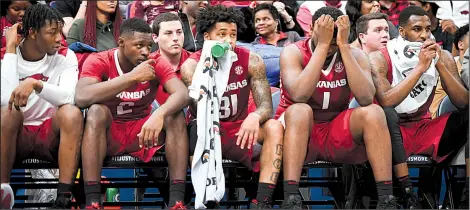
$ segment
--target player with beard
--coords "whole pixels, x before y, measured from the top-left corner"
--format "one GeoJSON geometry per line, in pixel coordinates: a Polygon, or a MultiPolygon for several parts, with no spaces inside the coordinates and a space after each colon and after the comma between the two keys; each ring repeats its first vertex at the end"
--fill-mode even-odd
{"type": "MultiPolygon", "coordinates": [[[[243,15],[238,9],[232,7],[228,8],[218,5],[201,11],[196,21],[197,31],[204,35],[204,40],[214,40],[229,43],[232,50],[238,55],[238,60],[231,65],[227,88],[223,94],[220,106],[220,129],[222,145],[222,156],[227,159],[238,161],[254,171],[260,171],[260,176],[257,195],[251,204],[251,208],[270,208],[272,204],[272,196],[280,170],[282,159],[282,147],[283,129],[280,122],[270,119],[273,113],[270,87],[266,77],[265,66],[260,56],[236,45],[238,30],[246,28],[243,15]],[[248,102],[251,90],[257,109],[250,113],[248,109],[248,102]]],[[[189,87],[192,83],[192,79],[201,55],[201,50],[190,56],[183,65],[181,69],[183,82],[189,87]]],[[[197,126],[195,118],[197,101],[193,101],[191,109],[192,120],[188,126],[190,141],[190,155],[194,154],[197,140],[197,126]]]]}
{"type": "Polygon", "coordinates": [[[119,47],[106,51],[91,55],[84,64],[76,90],[76,102],[79,107],[87,108],[82,150],[82,163],[87,207],[94,208],[100,208],[100,178],[104,157],[125,154],[129,154],[140,159],[145,162],[149,161],[165,141],[166,158],[169,165],[170,187],[170,196],[169,207],[174,208],[186,208],[183,204],[188,156],[188,146],[186,124],[182,110],[189,102],[188,90],[181,81],[177,78],[171,65],[164,58],[149,59],[150,51],[153,42],[151,34],[151,29],[144,20],[132,18],[124,21],[120,29],[119,47]],[[168,92],[169,96],[165,103],[151,114],[151,105],[157,96],[157,90],[160,85],[168,92]]]}
{"type": "Polygon", "coordinates": [[[371,68],[366,53],[359,49],[349,46],[348,40],[350,29],[348,16],[344,15],[339,9],[328,7],[322,7],[316,11],[312,18],[311,38],[307,39],[286,47],[281,53],[280,61],[281,73],[281,100],[276,115],[285,125],[283,166],[284,178],[284,202],[281,208],[301,208],[301,199],[298,193],[298,186],[303,164],[317,160],[323,160],[338,163],[355,164],[370,161],[376,183],[379,197],[377,208],[396,209],[396,201],[393,195],[392,178],[391,144],[385,116],[381,107],[372,103],[375,93],[375,89],[371,76],[371,68]],[[348,109],[349,100],[351,93],[362,107],[352,109],[348,109]]]}
{"type": "Polygon", "coordinates": [[[1,50],[2,67],[1,82],[1,173],[1,197],[0,208],[7,209],[13,206],[14,196],[9,184],[12,168],[15,162],[20,162],[27,158],[36,158],[52,162],[58,163],[60,173],[56,200],[53,206],[57,208],[71,208],[71,191],[78,165],[83,128],[83,116],[78,107],[74,106],[75,85],[78,79],[78,65],[76,55],[66,48],[61,47],[61,32],[64,22],[56,11],[43,4],[36,4],[27,9],[22,20],[22,29],[18,22],[7,32],[7,46],[1,50]]]}
{"type": "MultiPolygon", "coordinates": [[[[381,105],[387,107],[402,107],[404,102],[411,97],[418,98],[424,93],[429,92],[427,100],[414,111],[404,112],[398,111],[399,124],[403,140],[404,149],[407,157],[414,154],[428,155],[437,162],[448,160],[464,145],[468,142],[468,92],[465,88],[459,76],[455,61],[449,52],[441,49],[431,37],[431,22],[427,14],[421,7],[411,6],[401,11],[399,19],[399,36],[394,45],[389,44],[382,50],[369,54],[373,71],[373,78],[377,91],[376,98],[381,105]],[[428,110],[433,98],[437,83],[428,83],[423,77],[432,73],[440,78],[444,90],[448,95],[453,104],[461,110],[450,113],[444,114],[437,118],[432,120],[428,110]],[[397,82],[399,74],[394,75],[400,60],[392,61],[394,54],[398,55],[402,53],[409,58],[414,58],[419,61],[411,67],[406,76],[397,82]],[[388,52],[399,44],[403,44],[408,51],[400,52],[395,50],[393,54],[388,52]],[[408,46],[421,42],[419,49],[415,51],[411,50],[408,46]],[[392,88],[392,83],[396,83],[392,88]]],[[[408,179],[408,170],[404,157],[401,163],[394,163],[395,172],[398,177],[408,179]]],[[[462,207],[468,208],[468,185],[469,177],[468,147],[465,154],[465,159],[467,166],[466,195],[462,197],[462,207]]],[[[411,194],[411,184],[409,182],[400,189],[406,202],[409,202],[409,198],[414,198],[411,194]]]]}

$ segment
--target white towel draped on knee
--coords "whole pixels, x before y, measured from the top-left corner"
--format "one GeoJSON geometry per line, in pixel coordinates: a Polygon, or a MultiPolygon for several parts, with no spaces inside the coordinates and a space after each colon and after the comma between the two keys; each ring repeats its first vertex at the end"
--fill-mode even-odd
{"type": "MultiPolygon", "coordinates": [[[[387,42],[387,49],[391,59],[393,80],[392,87],[397,85],[406,78],[406,76],[419,64],[419,59],[420,47],[424,44],[419,42],[409,42],[400,36],[387,42]]],[[[410,94],[397,106],[395,108],[398,113],[405,113],[409,114],[414,113],[427,101],[437,83],[437,79],[439,75],[435,66],[439,58],[436,55],[430,66],[417,82],[410,94]]]]}
{"type": "Polygon", "coordinates": [[[197,101],[197,132],[198,138],[191,166],[191,177],[196,195],[195,204],[195,209],[206,208],[205,204],[209,201],[214,201],[218,202],[223,198],[225,191],[225,179],[222,166],[222,159],[221,142],[219,130],[220,126],[219,119],[219,115],[220,101],[227,85],[232,63],[237,60],[237,56],[233,51],[229,51],[225,56],[216,59],[211,54],[211,48],[218,42],[212,41],[205,41],[200,58],[193,76],[192,84],[189,88],[190,91],[189,96],[197,101]]]}

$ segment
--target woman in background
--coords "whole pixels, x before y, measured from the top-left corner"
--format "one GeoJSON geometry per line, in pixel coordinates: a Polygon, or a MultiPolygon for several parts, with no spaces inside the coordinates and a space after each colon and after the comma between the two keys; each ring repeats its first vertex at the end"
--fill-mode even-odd
{"type": "Polygon", "coordinates": [[[2,31],[1,45],[2,49],[6,44],[6,37],[5,39],[6,32],[11,26],[18,22],[21,22],[25,11],[28,7],[32,5],[37,3],[37,1],[16,0],[10,1],[12,0],[1,0],[1,10],[0,27],[2,31]]]}
{"type": "Polygon", "coordinates": [[[95,48],[99,51],[103,51],[117,47],[119,35],[120,26],[122,22],[122,17],[119,8],[118,1],[88,1],[87,5],[85,18],[74,21],[72,27],[68,33],[67,42],[70,45],[76,42],[81,42],[95,48]]]}
{"type": "MultiPolygon", "coordinates": [[[[349,38],[349,42],[353,47],[362,48],[357,38],[356,29],[356,22],[361,16],[366,14],[380,12],[380,5],[378,0],[361,0],[363,1],[355,0],[348,0],[345,9],[350,21],[351,25],[349,38]]],[[[398,35],[398,29],[394,26],[392,22],[388,21],[390,39],[395,39],[398,35]]]]}
{"type": "Polygon", "coordinates": [[[252,43],[253,44],[267,44],[280,47],[283,47],[300,40],[301,39],[298,33],[294,31],[290,31],[284,32],[281,29],[280,19],[280,15],[276,7],[270,4],[258,4],[254,10],[254,24],[256,32],[258,35],[252,43]]]}
{"type": "Polygon", "coordinates": [[[176,15],[180,8],[179,1],[177,0],[155,0],[151,1],[137,1],[133,2],[133,3],[135,7],[135,12],[131,17],[139,18],[141,19],[145,19],[149,25],[152,25],[154,19],[160,14],[168,12],[174,12],[176,15]]]}

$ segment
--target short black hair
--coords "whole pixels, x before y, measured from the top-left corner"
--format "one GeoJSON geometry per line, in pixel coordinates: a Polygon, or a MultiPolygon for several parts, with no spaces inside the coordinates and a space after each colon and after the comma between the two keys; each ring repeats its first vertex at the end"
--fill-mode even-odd
{"type": "MultiPolygon", "coordinates": [[[[275,7],[271,4],[258,4],[254,9],[254,15],[258,12],[262,10],[268,10],[269,12],[272,16],[275,21],[279,20],[279,16],[280,16],[278,11],[277,11],[276,7],[275,7]]],[[[254,19],[254,16],[253,17],[254,19]]]]}
{"type": "Polygon", "coordinates": [[[257,12],[264,10],[268,10],[269,14],[270,13],[274,20],[275,21],[279,23],[277,26],[277,31],[280,32],[281,30],[281,25],[279,21],[280,17],[280,15],[276,8],[271,4],[260,4],[256,6],[253,13],[253,19],[255,19],[255,16],[257,12]]]}
{"type": "Polygon", "coordinates": [[[459,49],[458,46],[459,41],[462,41],[468,33],[469,31],[469,24],[467,24],[463,26],[458,29],[454,36],[454,46],[457,48],[455,49],[459,49]]]}
{"type": "Polygon", "coordinates": [[[132,34],[136,32],[145,33],[152,33],[152,29],[151,28],[147,23],[147,22],[142,19],[136,18],[129,18],[131,19],[127,19],[121,24],[120,33],[121,36],[127,33],[132,33],[132,34]]]}
{"type": "MultiPolygon", "coordinates": [[[[380,13],[370,13],[359,17],[359,18],[356,23],[356,30],[355,28],[356,33],[356,37],[359,37],[359,34],[362,33],[366,33],[369,27],[368,24],[370,20],[381,19],[388,21],[388,17],[386,14],[380,13]]],[[[362,44],[360,40],[359,38],[359,42],[362,44]]]]}
{"type": "MultiPolygon", "coordinates": [[[[0,3],[0,14],[2,17],[7,15],[7,11],[9,6],[12,4],[12,0],[1,0],[0,3]]],[[[29,1],[32,5],[37,4],[37,1],[35,0],[29,0],[29,1]]]]}
{"type": "MultiPolygon", "coordinates": [[[[312,17],[312,28],[314,25],[316,20],[322,16],[320,15],[330,15],[333,19],[335,21],[341,16],[345,14],[340,10],[336,8],[332,7],[329,7],[325,6],[315,11],[315,12],[312,17]]],[[[337,29],[335,26],[333,36],[335,39],[337,34],[337,29]]]]}
{"type": "Polygon", "coordinates": [[[411,16],[415,15],[416,16],[428,16],[427,12],[422,8],[418,6],[416,6],[412,5],[414,6],[409,6],[404,9],[399,15],[399,26],[404,27],[408,22],[411,16]]]}
{"type": "Polygon", "coordinates": [[[173,13],[168,12],[159,15],[155,18],[152,24],[152,28],[153,32],[154,33],[158,35],[159,33],[160,27],[160,23],[164,22],[175,21],[180,21],[181,25],[182,24],[181,20],[177,15],[173,13]]]}
{"type": "Polygon", "coordinates": [[[238,9],[234,7],[227,7],[220,5],[215,6],[209,6],[205,9],[200,11],[196,20],[196,26],[198,33],[203,34],[212,30],[216,23],[224,22],[235,23],[239,31],[243,31],[246,29],[245,20],[242,12],[238,9]]]}
{"type": "Polygon", "coordinates": [[[64,24],[64,22],[57,10],[51,8],[46,5],[42,4],[34,4],[26,10],[22,20],[23,28],[20,33],[24,37],[28,37],[30,30],[39,31],[42,27],[46,25],[46,21],[49,21],[49,24],[55,23],[60,24],[64,24]]]}

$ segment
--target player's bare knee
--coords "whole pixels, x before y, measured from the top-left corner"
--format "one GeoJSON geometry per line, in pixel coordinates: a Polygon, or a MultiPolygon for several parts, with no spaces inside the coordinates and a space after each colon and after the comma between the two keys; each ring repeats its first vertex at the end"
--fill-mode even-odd
{"type": "Polygon", "coordinates": [[[68,104],[62,106],[57,110],[56,115],[59,121],[59,125],[62,127],[74,128],[81,129],[83,126],[84,118],[83,120],[83,115],[79,108],[76,106],[68,104]]]}
{"type": "Polygon", "coordinates": [[[165,130],[169,131],[170,130],[174,130],[177,132],[185,131],[187,126],[186,123],[184,114],[181,110],[181,112],[178,112],[165,118],[164,122],[164,126],[165,130]]]}
{"type": "Polygon", "coordinates": [[[10,111],[7,106],[2,106],[1,109],[1,128],[2,132],[6,132],[11,130],[18,129],[23,123],[23,115],[21,111],[17,110],[14,108],[10,111]]]}
{"type": "Polygon", "coordinates": [[[311,124],[307,122],[312,122],[313,124],[313,112],[312,108],[308,105],[304,103],[297,103],[290,106],[287,109],[284,114],[284,119],[286,124],[290,124],[288,123],[291,122],[295,121],[300,123],[311,124]]]}
{"type": "MultiPolygon", "coordinates": [[[[271,119],[267,121],[266,121],[263,126],[264,132],[266,135],[267,136],[279,137],[283,137],[284,133],[284,128],[281,122],[277,120],[271,119]]],[[[269,137],[270,141],[277,141],[272,143],[278,144],[282,143],[282,138],[270,138],[269,137]]],[[[265,141],[268,139],[266,138],[263,140],[265,141]]]]}
{"type": "Polygon", "coordinates": [[[87,126],[98,127],[102,127],[110,123],[108,123],[108,122],[110,118],[110,112],[108,108],[104,105],[98,104],[93,104],[93,105],[89,107],[87,112],[86,115],[86,124],[87,126]]]}
{"type": "Polygon", "coordinates": [[[383,122],[382,124],[386,126],[386,120],[384,111],[381,106],[374,104],[373,104],[363,107],[356,108],[356,110],[355,110],[361,119],[361,121],[365,123],[366,124],[377,124],[383,122]]]}

